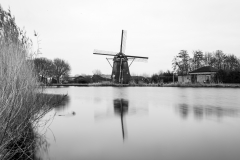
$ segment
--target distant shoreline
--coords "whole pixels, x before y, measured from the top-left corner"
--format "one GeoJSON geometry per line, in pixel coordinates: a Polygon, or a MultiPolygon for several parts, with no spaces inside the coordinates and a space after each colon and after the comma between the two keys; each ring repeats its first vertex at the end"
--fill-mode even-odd
{"type": "Polygon", "coordinates": [[[240,88],[240,83],[235,84],[231,84],[215,83],[209,83],[211,84],[203,83],[181,83],[183,84],[179,83],[174,83],[176,84],[164,84],[163,87],[185,87],[200,88],[240,88]]]}
{"type": "Polygon", "coordinates": [[[40,86],[49,87],[67,87],[71,86],[82,87],[179,87],[202,88],[240,88],[240,83],[236,84],[220,84],[222,83],[217,84],[213,83],[212,84],[194,83],[196,84],[188,83],[178,83],[160,84],[122,84],[102,83],[98,83],[80,84],[74,83],[72,84],[58,84],[42,85],[40,86]]]}

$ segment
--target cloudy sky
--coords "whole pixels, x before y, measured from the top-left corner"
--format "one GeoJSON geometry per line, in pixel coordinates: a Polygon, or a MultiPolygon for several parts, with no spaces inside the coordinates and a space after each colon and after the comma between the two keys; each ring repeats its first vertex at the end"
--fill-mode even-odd
{"type": "Polygon", "coordinates": [[[141,74],[151,74],[156,73],[160,70],[172,70],[171,62],[174,56],[181,50],[187,50],[191,56],[193,50],[201,50],[204,52],[212,52],[217,50],[221,50],[225,53],[230,53],[240,57],[240,0],[66,0],[5,0],[1,0],[0,4],[6,10],[10,7],[12,14],[15,16],[18,26],[25,29],[29,37],[33,37],[34,30],[38,32],[40,36],[41,57],[46,57],[50,59],[59,58],[66,60],[72,67],[71,75],[82,74],[92,74],[93,70],[98,69],[105,74],[111,74],[111,68],[106,60],[106,56],[93,55],[93,50],[96,49],[119,52],[120,48],[121,32],[122,29],[127,30],[126,55],[149,56],[148,63],[139,62],[133,63],[130,68],[130,73],[141,74]]]}

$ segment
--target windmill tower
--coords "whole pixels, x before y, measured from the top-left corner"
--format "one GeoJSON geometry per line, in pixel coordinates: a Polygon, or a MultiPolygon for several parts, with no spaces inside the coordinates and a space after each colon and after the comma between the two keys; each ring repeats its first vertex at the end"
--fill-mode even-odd
{"type": "MultiPolygon", "coordinates": [[[[126,43],[127,32],[124,30],[122,30],[121,40],[120,51],[119,53],[115,52],[111,52],[99,50],[94,50],[94,52],[93,54],[101,55],[114,56],[113,61],[113,66],[111,66],[111,64],[108,60],[109,63],[112,68],[112,74],[111,76],[112,80],[114,83],[127,84],[129,83],[131,77],[130,73],[129,68],[132,63],[135,59],[148,59],[148,57],[133,56],[129,55],[125,55],[126,43]],[[129,66],[128,64],[128,60],[131,59],[132,59],[131,63],[129,66]]],[[[106,58],[107,60],[112,58],[106,58]]]]}

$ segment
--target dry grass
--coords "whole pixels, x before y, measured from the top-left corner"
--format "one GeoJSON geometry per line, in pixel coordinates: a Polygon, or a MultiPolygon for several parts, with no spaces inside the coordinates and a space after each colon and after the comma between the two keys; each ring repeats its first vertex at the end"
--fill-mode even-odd
{"type": "MultiPolygon", "coordinates": [[[[8,147],[14,144],[17,145],[19,141],[27,142],[29,138],[29,134],[25,134],[29,132],[29,126],[35,127],[37,123],[44,114],[48,111],[48,107],[41,104],[39,105],[40,98],[41,98],[40,94],[36,94],[37,88],[37,83],[36,78],[33,71],[33,67],[29,58],[27,59],[28,55],[27,51],[23,46],[12,43],[5,43],[1,40],[0,49],[0,151],[0,155],[2,159],[7,158],[12,155],[14,155],[14,152],[19,153],[22,148],[21,147],[17,148],[19,149],[8,147]]],[[[29,155],[30,157],[33,155],[29,155]]]]}
{"type": "Polygon", "coordinates": [[[33,62],[34,54],[32,51],[31,40],[28,39],[23,31],[19,29],[15,23],[15,18],[12,16],[10,11],[5,11],[0,7],[0,83],[0,159],[34,159],[34,155],[39,143],[43,144],[46,142],[35,132],[40,124],[41,118],[55,106],[61,105],[63,97],[62,96],[46,95],[42,93],[43,89],[39,89],[39,85],[37,81],[37,77],[34,70],[33,62]]]}
{"type": "Polygon", "coordinates": [[[34,69],[32,61],[33,55],[27,47],[23,45],[14,43],[5,43],[5,41],[0,41],[0,159],[33,159],[38,139],[35,137],[40,137],[35,132],[38,127],[39,122],[44,115],[55,106],[60,105],[62,97],[58,97],[49,95],[47,96],[42,93],[42,89],[39,89],[39,85],[37,81],[37,78],[34,72],[34,69]]]}

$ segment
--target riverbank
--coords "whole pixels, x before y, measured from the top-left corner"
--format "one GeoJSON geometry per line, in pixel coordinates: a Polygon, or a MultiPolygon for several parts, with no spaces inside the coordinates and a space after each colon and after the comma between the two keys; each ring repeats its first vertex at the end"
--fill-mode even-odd
{"type": "Polygon", "coordinates": [[[201,88],[199,87],[214,88],[240,88],[240,83],[236,84],[225,84],[217,83],[219,84],[215,83],[208,84],[202,83],[193,83],[195,84],[191,83],[171,83],[169,84],[164,84],[163,87],[192,87],[197,88],[197,87],[201,88]]]}
{"type": "Polygon", "coordinates": [[[66,87],[70,86],[83,87],[204,87],[221,88],[240,88],[240,83],[238,84],[218,84],[210,83],[212,84],[196,83],[177,83],[159,84],[122,84],[104,83],[94,83],[84,84],[80,84],[74,83],[76,84],[56,84],[44,85],[42,86],[49,87],[66,87]]]}

